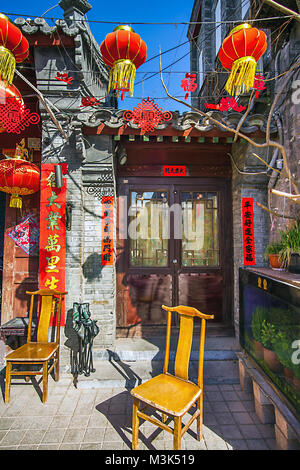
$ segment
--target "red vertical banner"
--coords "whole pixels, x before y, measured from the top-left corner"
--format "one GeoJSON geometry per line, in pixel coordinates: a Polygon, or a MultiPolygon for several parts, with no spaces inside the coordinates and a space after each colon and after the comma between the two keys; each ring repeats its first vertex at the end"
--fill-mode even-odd
{"type": "Polygon", "coordinates": [[[113,248],[114,226],[114,198],[111,196],[102,197],[102,234],[101,241],[102,239],[101,256],[101,265],[113,265],[113,248]]]}
{"type": "MultiPolygon", "coordinates": [[[[39,289],[54,289],[60,291],[65,291],[65,263],[66,241],[66,178],[63,178],[63,185],[60,189],[56,187],[55,172],[55,164],[41,164],[41,184],[40,207],[40,230],[39,263],[39,289]]],[[[65,320],[64,301],[62,305],[61,326],[65,326],[65,320]]],[[[62,168],[63,174],[66,174],[67,165],[63,163],[62,168]]]]}
{"type": "Polygon", "coordinates": [[[244,265],[255,265],[255,249],[254,226],[254,219],[253,202],[253,198],[242,198],[242,219],[243,241],[243,247],[244,265]]]}

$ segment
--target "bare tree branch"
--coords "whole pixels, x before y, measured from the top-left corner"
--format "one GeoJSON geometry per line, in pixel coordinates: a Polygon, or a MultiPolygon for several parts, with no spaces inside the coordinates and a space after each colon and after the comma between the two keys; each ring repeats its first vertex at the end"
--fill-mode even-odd
{"type": "Polygon", "coordinates": [[[296,21],[300,22],[300,15],[294,11],[272,0],[265,0],[265,3],[268,4],[278,10],[288,15],[292,15],[296,20],[296,21]]]}
{"type": "Polygon", "coordinates": [[[269,209],[265,206],[262,204],[258,202],[255,204],[264,210],[280,218],[286,218],[288,219],[299,220],[295,217],[289,216],[284,214],[280,214],[273,210],[269,209]]]}

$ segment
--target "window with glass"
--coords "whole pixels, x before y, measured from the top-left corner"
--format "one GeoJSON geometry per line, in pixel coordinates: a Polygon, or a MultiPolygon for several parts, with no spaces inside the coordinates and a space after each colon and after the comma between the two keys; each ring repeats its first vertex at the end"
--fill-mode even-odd
{"type": "Polygon", "coordinates": [[[207,192],[181,192],[182,224],[182,266],[219,266],[219,244],[218,221],[218,202],[217,193],[207,192]]]}
{"type": "Polygon", "coordinates": [[[160,191],[131,191],[130,196],[129,223],[128,229],[130,252],[130,265],[136,267],[163,267],[168,266],[169,252],[169,196],[168,191],[162,190],[160,191]]]}

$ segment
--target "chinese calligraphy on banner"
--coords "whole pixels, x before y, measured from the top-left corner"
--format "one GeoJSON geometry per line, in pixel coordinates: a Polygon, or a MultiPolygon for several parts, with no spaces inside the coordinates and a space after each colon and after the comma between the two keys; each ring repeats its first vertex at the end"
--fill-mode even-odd
{"type": "Polygon", "coordinates": [[[186,174],[186,167],[184,166],[163,166],[163,176],[185,176],[186,174]]]}
{"type": "Polygon", "coordinates": [[[244,261],[244,265],[255,265],[255,251],[254,228],[254,223],[253,202],[253,198],[242,198],[242,217],[243,241],[244,261]]]}
{"type": "Polygon", "coordinates": [[[102,243],[101,262],[102,266],[109,265],[113,265],[113,243],[114,229],[113,225],[114,207],[114,198],[111,196],[102,197],[102,243]]]}
{"type": "MultiPolygon", "coordinates": [[[[40,222],[40,239],[39,272],[39,289],[52,289],[60,291],[65,291],[65,261],[66,239],[66,178],[63,178],[63,185],[60,189],[56,187],[55,176],[55,164],[41,164],[41,171],[40,222]]],[[[62,303],[61,326],[65,326],[65,320],[64,303],[62,303]]],[[[63,173],[66,174],[67,165],[63,163],[62,168],[63,173]]]]}

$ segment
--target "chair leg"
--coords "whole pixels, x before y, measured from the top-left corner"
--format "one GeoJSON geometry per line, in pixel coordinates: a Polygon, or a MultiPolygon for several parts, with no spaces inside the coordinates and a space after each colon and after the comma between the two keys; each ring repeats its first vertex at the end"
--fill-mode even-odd
{"type": "Polygon", "coordinates": [[[203,397],[202,393],[200,397],[197,401],[197,409],[201,410],[200,411],[200,413],[198,417],[197,418],[197,439],[200,441],[202,439],[203,433],[202,435],[203,421],[203,397]]]}
{"type": "Polygon", "coordinates": [[[174,429],[173,448],[175,450],[181,450],[181,424],[182,418],[180,417],[174,417],[174,429]]]}
{"type": "Polygon", "coordinates": [[[139,418],[137,414],[139,407],[139,400],[137,400],[134,396],[133,401],[133,405],[132,424],[132,450],[138,450],[138,441],[139,423],[139,418]]]}
{"type": "Polygon", "coordinates": [[[5,389],[5,403],[9,403],[10,397],[11,376],[12,363],[7,361],[6,366],[6,370],[5,389]]]}
{"type": "Polygon", "coordinates": [[[42,402],[45,403],[47,399],[48,380],[48,363],[47,361],[43,363],[43,389],[42,402]]]}
{"type": "Polygon", "coordinates": [[[55,360],[56,362],[54,370],[54,377],[55,381],[59,381],[59,354],[60,353],[56,352],[56,356],[55,360]]]}

